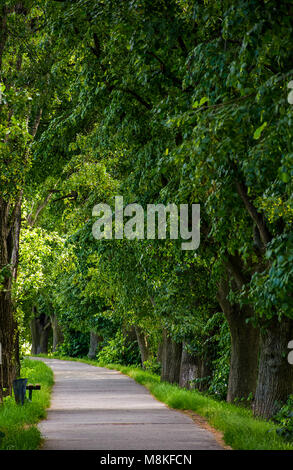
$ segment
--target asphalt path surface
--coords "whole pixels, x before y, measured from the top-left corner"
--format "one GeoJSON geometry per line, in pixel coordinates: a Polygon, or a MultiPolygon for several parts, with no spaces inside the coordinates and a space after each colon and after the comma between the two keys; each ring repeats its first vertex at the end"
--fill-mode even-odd
{"type": "Polygon", "coordinates": [[[47,418],[40,423],[39,427],[44,439],[43,450],[174,450],[218,450],[222,449],[211,432],[195,424],[190,417],[178,411],[170,409],[151,395],[146,388],[119,372],[78,362],[53,359],[37,358],[44,362],[53,370],[55,383],[53,389],[50,408],[47,413],[47,418]]]}

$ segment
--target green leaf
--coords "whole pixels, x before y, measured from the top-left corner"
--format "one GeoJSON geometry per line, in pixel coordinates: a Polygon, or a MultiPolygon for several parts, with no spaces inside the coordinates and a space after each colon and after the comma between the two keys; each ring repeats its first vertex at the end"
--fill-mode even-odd
{"type": "Polygon", "coordinates": [[[253,137],[256,141],[257,140],[260,138],[262,132],[267,125],[267,124],[266,120],[260,127],[256,129],[253,135],[253,137]]]}
{"type": "Polygon", "coordinates": [[[281,175],[281,179],[284,183],[288,183],[290,180],[290,175],[288,173],[282,172],[281,175]]]}
{"type": "Polygon", "coordinates": [[[200,107],[205,103],[210,100],[209,99],[209,98],[205,96],[204,97],[203,96],[199,102],[197,101],[194,102],[192,106],[195,109],[200,107]]]}

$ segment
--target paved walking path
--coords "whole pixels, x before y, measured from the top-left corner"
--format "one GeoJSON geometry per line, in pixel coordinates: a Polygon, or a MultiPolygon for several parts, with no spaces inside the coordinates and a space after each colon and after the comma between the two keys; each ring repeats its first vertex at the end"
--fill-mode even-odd
{"type": "Polygon", "coordinates": [[[39,428],[45,440],[43,450],[135,450],[218,450],[223,449],[216,441],[212,433],[196,425],[192,419],[180,412],[172,410],[151,396],[145,387],[138,384],[132,379],[116,371],[93,366],[78,362],[38,358],[47,364],[54,372],[55,382],[52,395],[51,405],[46,419],[39,424],[39,428]]]}

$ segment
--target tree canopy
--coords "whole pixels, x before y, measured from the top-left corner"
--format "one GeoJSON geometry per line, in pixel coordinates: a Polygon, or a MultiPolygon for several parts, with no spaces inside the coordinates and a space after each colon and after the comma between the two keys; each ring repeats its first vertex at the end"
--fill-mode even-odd
{"type": "Polygon", "coordinates": [[[186,0],[98,0],[27,0],[3,1],[0,11],[0,152],[1,284],[0,339],[7,353],[6,387],[10,386],[18,355],[17,336],[21,331],[21,341],[41,342],[41,336],[53,328],[53,349],[70,354],[74,342],[81,344],[76,353],[85,354],[88,347],[83,335],[96,342],[101,360],[111,360],[132,361],[161,371],[163,379],[198,388],[230,401],[241,400],[253,405],[255,415],[271,417],[293,391],[293,369],[287,360],[288,342],[293,339],[293,288],[292,107],[288,98],[292,76],[292,2],[248,0],[186,0]],[[123,195],[125,205],[135,203],[146,209],[148,204],[201,204],[201,240],[198,250],[183,251],[179,239],[95,240],[92,233],[95,217],[91,214],[95,204],[103,202],[114,208],[115,196],[123,195]],[[14,341],[6,344],[5,333],[11,331],[14,341]]]}

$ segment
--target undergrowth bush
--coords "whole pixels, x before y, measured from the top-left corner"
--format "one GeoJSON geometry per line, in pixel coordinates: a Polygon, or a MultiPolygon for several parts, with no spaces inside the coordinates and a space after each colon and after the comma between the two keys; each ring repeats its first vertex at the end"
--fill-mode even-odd
{"type": "Polygon", "coordinates": [[[124,365],[140,365],[140,354],[138,346],[137,341],[127,342],[121,331],[118,331],[113,339],[110,339],[103,349],[98,352],[97,357],[98,362],[102,365],[113,363],[124,365]]]}
{"type": "Polygon", "coordinates": [[[275,416],[274,418],[274,422],[279,426],[276,431],[277,433],[288,441],[293,442],[293,395],[291,395],[288,400],[287,402],[275,416]]]}

